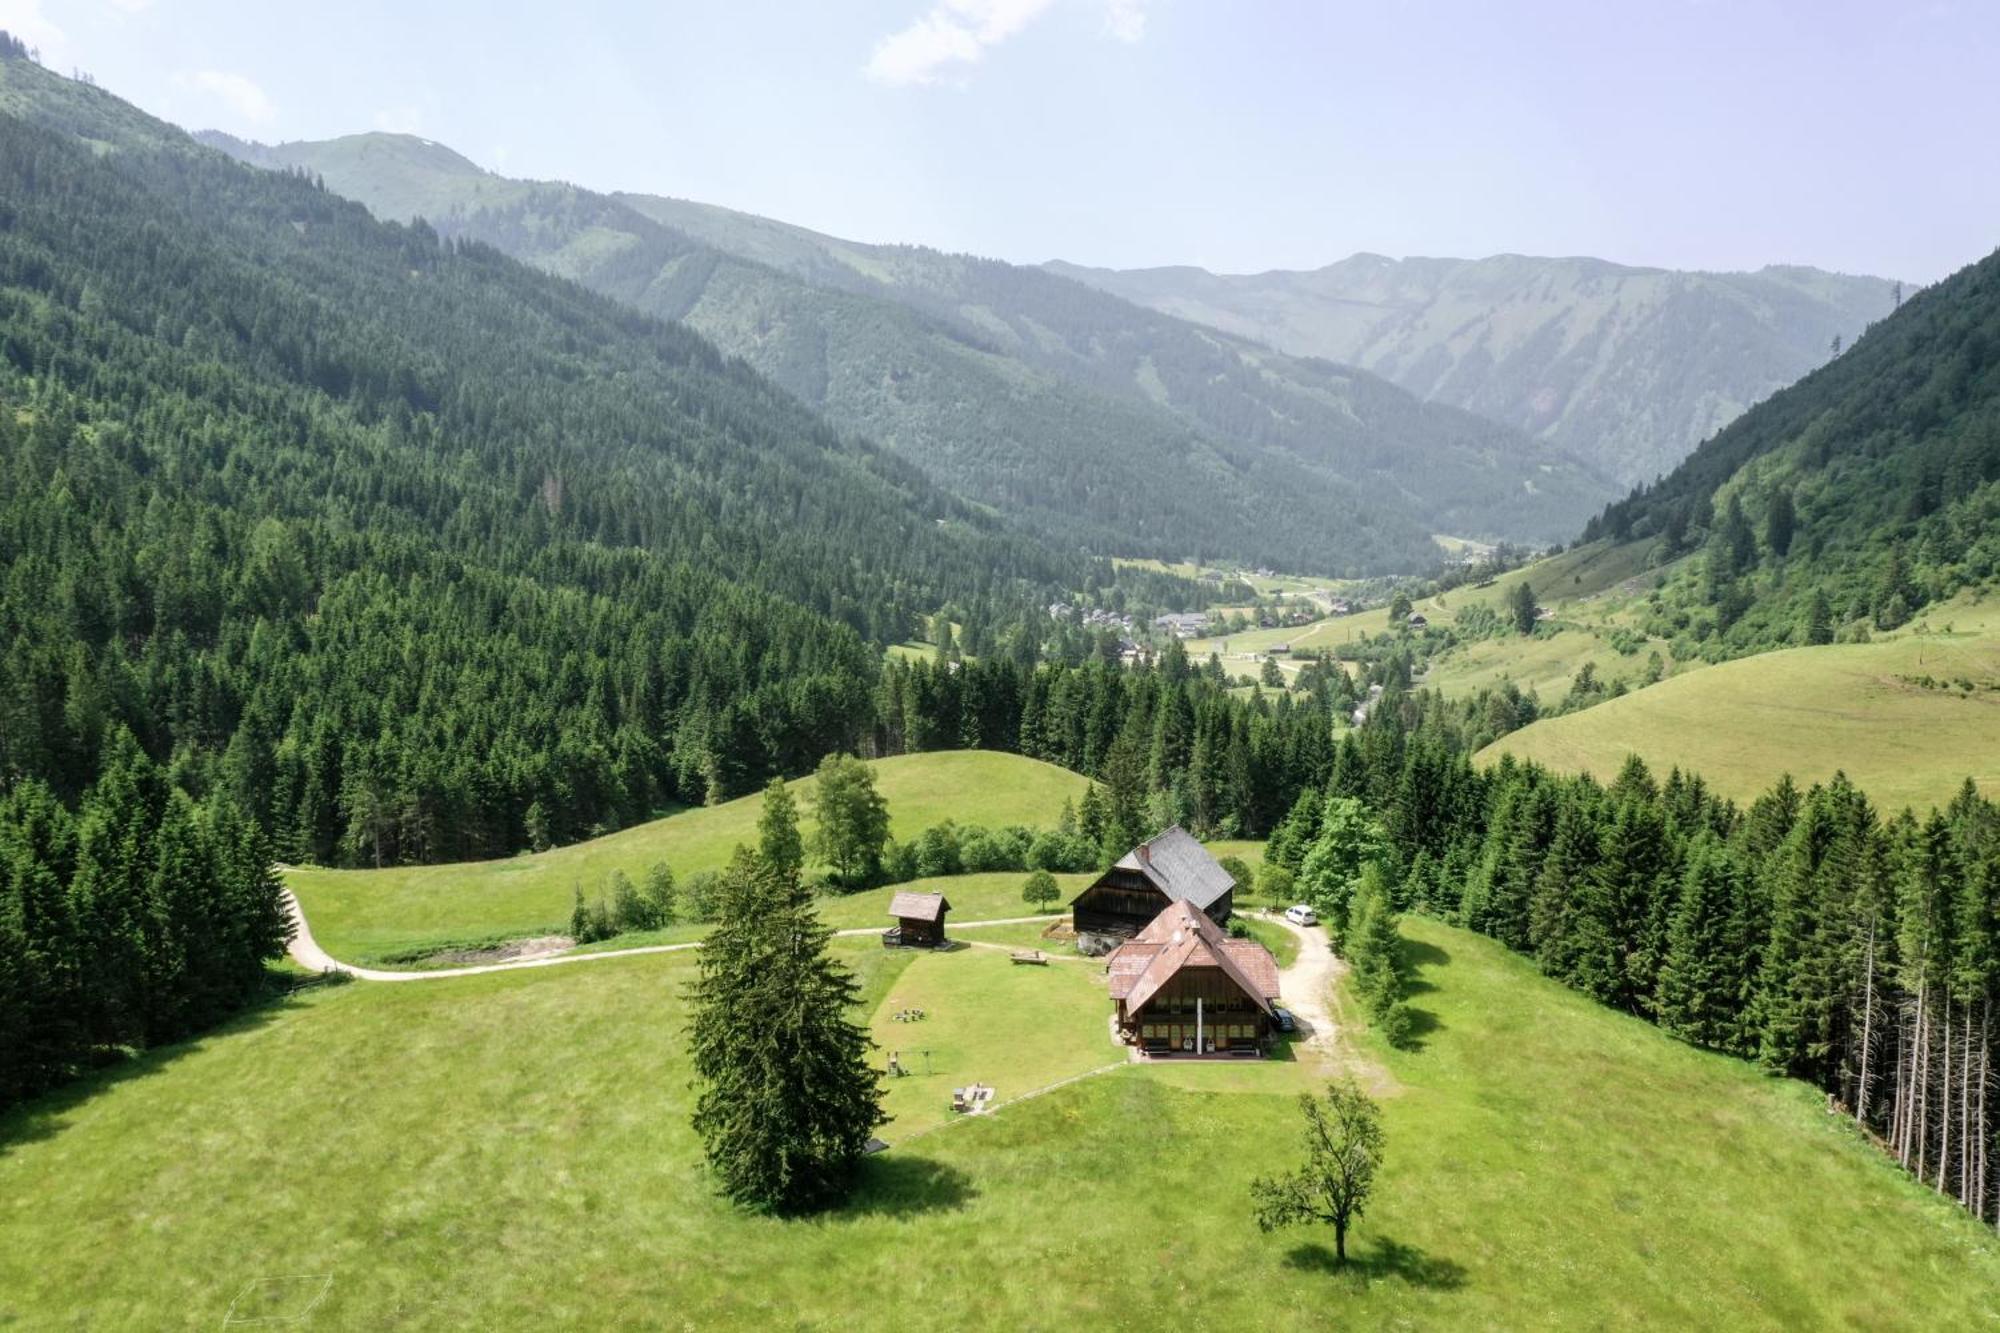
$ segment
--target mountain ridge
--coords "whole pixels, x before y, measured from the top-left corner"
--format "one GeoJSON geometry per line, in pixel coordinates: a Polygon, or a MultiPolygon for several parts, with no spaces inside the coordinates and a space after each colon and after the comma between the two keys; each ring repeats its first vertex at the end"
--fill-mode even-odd
{"type": "Polygon", "coordinates": [[[1029,516],[1055,538],[1131,555],[1199,553],[1341,574],[1415,568],[1437,559],[1429,534],[1440,531],[1540,543],[1565,536],[1617,488],[1564,454],[1474,415],[1420,403],[1376,376],[1201,330],[1041,271],[916,247],[863,245],[713,205],[463,172],[423,174],[411,144],[378,134],[268,147],[208,134],[206,142],[261,166],[307,170],[384,216],[424,217],[447,234],[473,236],[665,318],[685,320],[829,416],[917,461],[963,496],[1029,516]]]}
{"type": "Polygon", "coordinates": [[[1052,260],[1043,267],[1160,310],[1302,355],[1320,355],[1375,371],[1426,400],[1444,402],[1500,420],[1571,451],[1628,484],[1662,474],[1737,415],[1823,362],[1836,335],[1848,342],[1893,308],[1899,283],[1781,263],[1746,272],[1710,272],[1630,265],[1589,256],[1546,257],[1503,253],[1476,259],[1418,256],[1399,259],[1363,252],[1315,269],[1220,275],[1189,265],[1119,271],[1052,260]]]}

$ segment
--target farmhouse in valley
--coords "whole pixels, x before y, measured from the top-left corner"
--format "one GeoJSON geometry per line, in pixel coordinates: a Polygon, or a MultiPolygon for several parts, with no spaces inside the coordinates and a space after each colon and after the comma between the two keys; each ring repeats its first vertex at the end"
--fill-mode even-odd
{"type": "Polygon", "coordinates": [[[1140,932],[1173,902],[1186,902],[1218,925],[1226,924],[1233,910],[1234,879],[1197,840],[1177,825],[1134,848],[1072,901],[1073,924],[1082,952],[1103,952],[1140,932]]]}
{"type": "Polygon", "coordinates": [[[1256,940],[1231,938],[1206,913],[1184,898],[1171,903],[1134,937],[1121,945],[1107,959],[1107,972],[1120,1035],[1149,1054],[1260,1054],[1275,1025],[1274,1005],[1279,993],[1277,964],[1270,952],[1256,940]]]}
{"type": "Polygon", "coordinates": [[[883,939],[886,947],[939,947],[945,943],[945,921],[950,905],[942,894],[899,890],[892,898],[888,914],[897,919],[897,924],[884,932],[883,939]]]}

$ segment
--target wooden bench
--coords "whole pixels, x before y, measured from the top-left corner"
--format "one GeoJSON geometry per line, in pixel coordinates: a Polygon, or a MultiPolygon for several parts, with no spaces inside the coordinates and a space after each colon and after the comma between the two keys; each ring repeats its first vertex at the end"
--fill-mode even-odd
{"type": "Polygon", "coordinates": [[[1047,956],[1038,950],[1017,950],[1011,952],[1010,957],[1012,964],[1024,964],[1045,965],[1048,961],[1047,956]]]}

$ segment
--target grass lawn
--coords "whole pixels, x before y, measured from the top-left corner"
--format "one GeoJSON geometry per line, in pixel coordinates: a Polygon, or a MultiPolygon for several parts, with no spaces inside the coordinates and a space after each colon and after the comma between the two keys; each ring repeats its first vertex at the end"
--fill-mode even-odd
{"type": "Polygon", "coordinates": [[[1102,968],[1083,964],[1015,965],[1002,951],[966,948],[951,952],[921,954],[902,969],[877,1012],[871,1031],[882,1052],[897,1051],[908,1076],[888,1080],[885,1108],[894,1120],[881,1133],[893,1145],[958,1118],[950,1109],[952,1089],[976,1082],[992,1086],[1002,1103],[1065,1078],[1126,1059],[1126,1049],[1112,1041],[1107,1022],[1109,1003],[1102,968]],[[892,1015],[912,1008],[925,1013],[920,1021],[898,1022],[892,1015]]]}
{"type": "MultiPolygon", "coordinates": [[[[678,875],[723,865],[737,843],[754,842],[761,797],[751,796],[724,805],[691,810],[580,844],[496,861],[368,870],[294,869],[286,874],[320,945],[337,958],[360,964],[458,944],[550,933],[566,929],[576,885],[595,895],[613,869],[622,869],[637,882],[653,862],[666,861],[678,875]]],[[[953,751],[889,758],[875,763],[879,788],[888,801],[895,835],[905,838],[947,818],[990,825],[1054,826],[1065,799],[1081,799],[1087,780],[1060,768],[1021,756],[977,751],[953,751]]],[[[791,784],[804,812],[810,778],[791,784]]]]}
{"type": "Polygon", "coordinates": [[[1733,661],[1684,674],[1581,712],[1542,721],[1504,737],[1480,754],[1483,762],[1507,752],[1561,769],[1612,778],[1629,753],[1638,753],[1662,775],[1673,764],[1697,772],[1717,790],[1740,799],[1753,798],[1788,771],[1803,786],[1842,770],[1887,809],[1943,804],[1970,775],[1989,796],[2000,791],[2000,631],[1985,619],[1995,608],[1957,605],[1930,613],[1931,633],[1913,631],[1871,643],[1791,649],[1733,661]],[[1924,687],[1910,681],[1925,674],[1942,681],[1967,680],[1974,689],[1924,687]]]}
{"type": "MultiPolygon", "coordinates": [[[[320,1293],[311,1327],[416,1329],[771,1325],[913,1328],[1172,1324],[1267,1328],[1480,1327],[1974,1328],[2000,1320],[2000,1241],[1874,1154],[1806,1088],[1691,1049],[1563,990],[1485,939],[1414,919],[1425,1018],[1422,1050],[1396,1054],[1357,1039],[1383,1097],[1389,1151],[1378,1199],[1352,1237],[1353,1266],[1334,1273],[1326,1233],[1259,1234],[1248,1211],[1249,1178],[1294,1163],[1299,1125],[1291,1097],[1317,1074],[1306,1062],[1132,1065],[906,1142],[870,1162],[860,1195],[836,1214],[792,1223],[737,1214],[710,1193],[691,1134],[680,989],[693,971],[689,954],[428,983],[323,989],[0,1118],[0,1324],[104,1328],[216,1328],[231,1310],[285,1313],[320,1293]],[[1077,1255],[1114,1244],[1130,1261],[1079,1266],[1077,1255]]],[[[1095,1065],[1105,1037],[1105,1003],[1088,968],[1014,969],[988,950],[917,956],[854,940],[840,950],[863,973],[879,1033],[887,1009],[917,1002],[934,1014],[918,1031],[960,1069],[1008,1092],[1050,1074],[1095,1065]]],[[[938,1116],[933,1090],[905,1080],[890,1140],[938,1116]]]]}

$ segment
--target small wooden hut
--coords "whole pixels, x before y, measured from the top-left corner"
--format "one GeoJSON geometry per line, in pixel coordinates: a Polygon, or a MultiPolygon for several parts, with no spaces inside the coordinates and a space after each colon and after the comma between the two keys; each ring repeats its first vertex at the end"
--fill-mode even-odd
{"type": "Polygon", "coordinates": [[[950,905],[941,893],[898,891],[893,897],[887,913],[898,923],[883,933],[885,947],[938,947],[946,943],[945,922],[950,905]]]}

